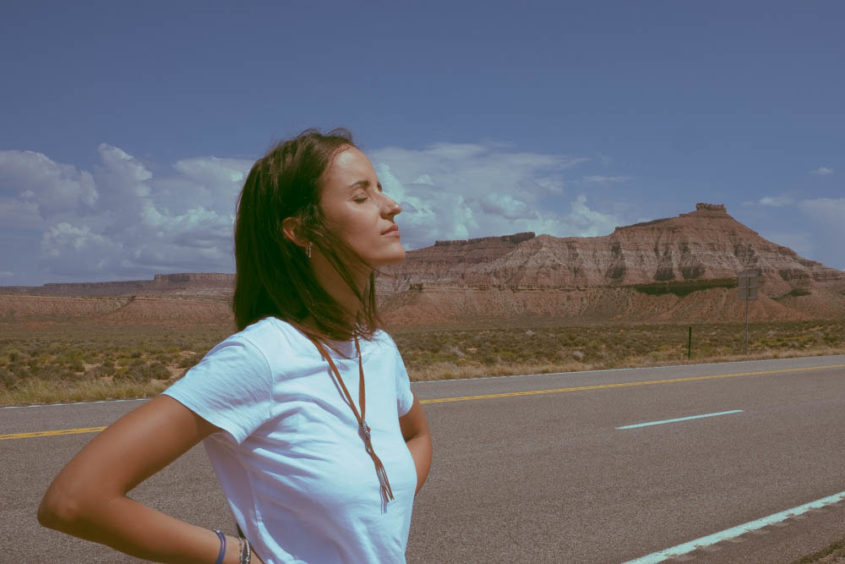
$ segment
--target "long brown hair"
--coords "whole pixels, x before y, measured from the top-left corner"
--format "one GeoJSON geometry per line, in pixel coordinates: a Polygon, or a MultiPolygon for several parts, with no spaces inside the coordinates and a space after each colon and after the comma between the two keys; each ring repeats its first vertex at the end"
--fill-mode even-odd
{"type": "Polygon", "coordinates": [[[327,227],[319,204],[321,191],[320,178],[338,152],[355,146],[350,133],[342,128],[323,134],[311,128],[292,139],[279,143],[253,165],[245,182],[239,199],[235,225],[234,242],[236,265],[235,287],[232,305],[238,330],[265,317],[273,316],[290,323],[309,336],[321,340],[346,340],[356,333],[368,338],[379,326],[376,306],[373,273],[364,288],[358,288],[352,271],[367,264],[327,227]],[[283,231],[283,221],[290,217],[299,218],[298,235],[315,245],[357,296],[360,306],[357,319],[351,320],[338,302],[328,294],[316,279],[304,249],[286,237],[283,231]],[[307,317],[311,321],[306,325],[302,323],[307,317]]]}

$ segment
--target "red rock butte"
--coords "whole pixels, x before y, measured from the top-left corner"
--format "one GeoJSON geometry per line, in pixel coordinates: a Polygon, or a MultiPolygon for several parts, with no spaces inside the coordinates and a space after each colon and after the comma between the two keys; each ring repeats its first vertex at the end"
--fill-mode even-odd
{"type": "Polygon", "coordinates": [[[838,317],[845,314],[845,276],[843,272],[803,258],[790,249],[767,240],[729,216],[724,205],[699,203],[695,211],[674,217],[619,227],[609,236],[561,238],[530,233],[447,242],[407,253],[405,262],[386,269],[378,281],[379,294],[384,297],[386,317],[394,323],[431,323],[478,318],[544,317],[569,322],[738,321],[744,317],[744,305],[737,297],[737,274],[751,269],[759,274],[759,298],[750,305],[755,318],[777,320],[838,317]]]}

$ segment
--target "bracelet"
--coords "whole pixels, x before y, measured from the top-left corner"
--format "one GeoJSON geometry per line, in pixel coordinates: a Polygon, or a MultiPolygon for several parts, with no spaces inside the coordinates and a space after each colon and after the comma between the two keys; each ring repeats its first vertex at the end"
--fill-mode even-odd
{"type": "Polygon", "coordinates": [[[241,542],[240,551],[240,559],[239,564],[249,564],[251,560],[251,549],[250,545],[248,541],[245,537],[239,537],[239,541],[241,542]]]}
{"type": "Polygon", "coordinates": [[[220,541],[220,546],[217,558],[214,564],[222,564],[226,551],[227,542],[224,534],[219,530],[214,530],[220,541]]]}

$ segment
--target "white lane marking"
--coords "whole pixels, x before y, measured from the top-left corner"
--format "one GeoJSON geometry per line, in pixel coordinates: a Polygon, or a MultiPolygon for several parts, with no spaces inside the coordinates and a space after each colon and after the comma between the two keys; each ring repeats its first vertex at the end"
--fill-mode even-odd
{"type": "Polygon", "coordinates": [[[718,412],[684,417],[664,420],[641,423],[617,427],[616,430],[624,430],[671,423],[692,420],[696,419],[713,417],[731,414],[742,413],[744,410],[732,410],[728,411],[718,412]]]}
{"type": "Polygon", "coordinates": [[[20,406],[0,406],[0,410],[21,409],[52,407],[97,404],[103,404],[127,402],[140,401],[147,401],[152,398],[131,398],[129,399],[105,400],[88,401],[61,403],[39,404],[35,404],[20,406]]]}
{"type": "Polygon", "coordinates": [[[845,491],[790,509],[716,533],[670,548],[628,561],[622,564],[654,564],[692,552],[697,549],[713,545],[723,541],[735,538],[749,532],[782,522],[790,518],[804,514],[811,510],[821,508],[845,500],[845,491]]]}

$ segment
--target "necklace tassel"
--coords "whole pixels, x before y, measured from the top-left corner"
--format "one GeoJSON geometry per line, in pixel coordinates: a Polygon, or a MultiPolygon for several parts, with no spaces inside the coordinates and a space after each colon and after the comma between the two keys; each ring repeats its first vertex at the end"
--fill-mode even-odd
{"type": "Polygon", "coordinates": [[[319,341],[311,339],[315,346],[329,365],[333,376],[342,390],[343,395],[359,424],[359,431],[367,452],[373,460],[380,486],[381,497],[385,505],[395,498],[392,491],[384,465],[376,454],[371,441],[371,431],[365,420],[366,406],[365,384],[363,366],[363,361],[357,336],[355,336],[355,344],[359,367],[359,404],[362,408],[359,413],[345,384],[335,364],[328,353],[319,341]]]}
{"type": "Polygon", "coordinates": [[[376,468],[376,472],[379,480],[381,493],[383,498],[386,503],[394,499],[392,491],[385,468],[379,458],[373,453],[372,457],[376,468]]]}

